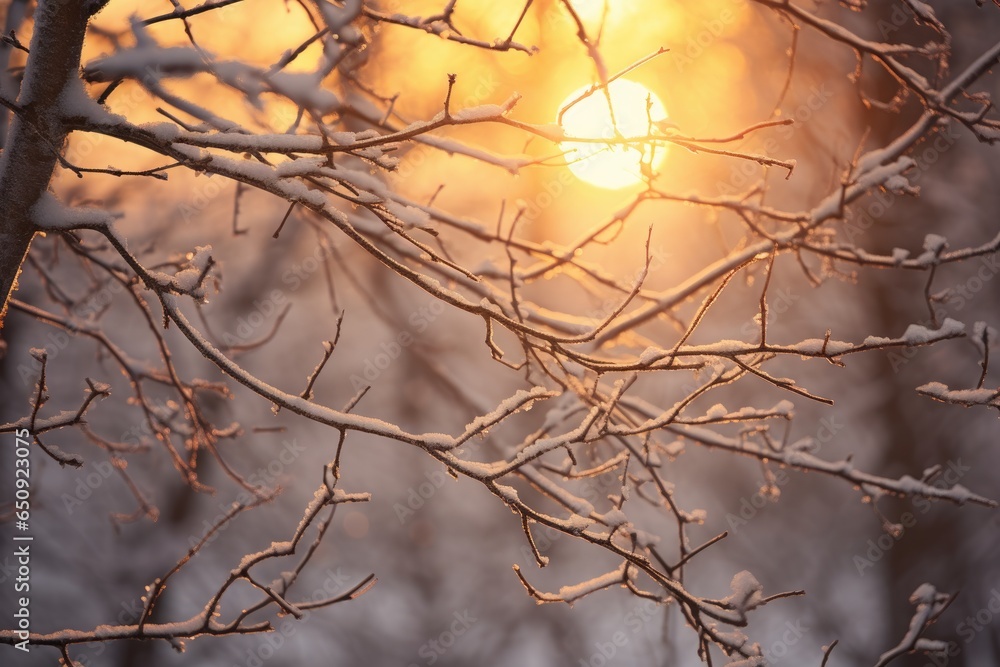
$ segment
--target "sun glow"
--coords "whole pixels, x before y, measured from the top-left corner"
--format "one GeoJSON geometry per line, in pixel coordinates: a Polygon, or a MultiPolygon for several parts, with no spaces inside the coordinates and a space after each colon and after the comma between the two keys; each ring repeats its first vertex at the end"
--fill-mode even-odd
{"type": "Polygon", "coordinates": [[[608,0],[572,0],[571,4],[575,12],[584,20],[599,20],[606,12],[609,13],[614,9],[613,4],[608,0]]]}
{"type": "MultiPolygon", "coordinates": [[[[603,139],[644,137],[656,132],[655,124],[667,120],[667,113],[660,99],[642,84],[619,78],[608,85],[609,96],[599,91],[573,105],[568,106],[589,89],[581,88],[566,98],[560,108],[565,109],[561,121],[562,129],[570,137],[603,139]],[[650,121],[654,122],[654,129],[650,129],[650,121]]],[[[656,169],[663,163],[667,147],[663,144],[636,143],[631,145],[575,142],[563,142],[561,146],[572,172],[583,181],[606,189],[619,189],[639,184],[643,181],[643,172],[656,169]]]]}

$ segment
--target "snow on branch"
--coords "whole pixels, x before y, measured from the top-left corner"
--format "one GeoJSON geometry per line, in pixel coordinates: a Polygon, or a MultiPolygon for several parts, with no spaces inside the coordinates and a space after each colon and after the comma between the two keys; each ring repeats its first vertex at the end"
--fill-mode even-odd
{"type": "MultiPolygon", "coordinates": [[[[39,231],[30,255],[5,260],[5,284],[13,285],[22,266],[34,291],[3,306],[58,333],[61,350],[77,337],[97,347],[102,365],[123,376],[142,434],[134,439],[102,435],[85,418],[111,401],[110,385],[90,379],[76,410],[48,410],[47,354],[36,350],[38,380],[25,370],[29,414],[1,426],[0,433],[29,427],[35,442],[58,463],[79,466],[84,460],[46,443],[50,432],[73,427],[113,460],[140,508],[123,520],[156,519],[155,507],[126,474],[125,456],[160,447],[185,485],[204,494],[234,487],[246,493],[170,571],[150,584],[138,623],[31,635],[32,643],[62,647],[96,641],[187,638],[272,631],[272,622],[249,620],[261,609],[300,619],[312,608],[351,599],[369,588],[373,575],[326,601],[298,600],[292,588],[329,526],[336,506],[371,498],[339,489],[341,452],[352,431],[416,447],[511,510],[538,567],[555,561],[531,534],[535,525],[613,559],[614,569],[549,594],[532,585],[517,563],[513,570],[535,601],[572,603],[619,585],[635,596],[678,607],[706,662],[720,649],[737,665],[762,665],[764,651],[749,640],[749,612],[799,591],[767,596],[754,574],[739,571],[722,599],[704,597],[684,570],[729,535],[695,536],[713,518],[683,497],[684,451],[696,447],[841,479],[872,501],[886,494],[996,507],[996,501],[960,485],[933,485],[934,467],[918,478],[861,471],[850,458],[820,456],[808,438],[789,442],[790,425],[810,413],[789,400],[812,400],[820,410],[834,401],[807,388],[793,369],[817,363],[833,374],[849,355],[913,349],[967,337],[983,360],[975,389],[926,382],[916,392],[946,404],[1000,408],[1000,391],[985,386],[996,332],[983,321],[967,327],[936,307],[949,293],[932,290],[935,278],[1000,251],[1000,234],[983,234],[962,247],[948,220],[899,245],[855,241],[851,216],[870,194],[912,199],[927,191],[918,150],[952,125],[987,145],[1000,140],[1000,122],[984,86],[1000,58],[1000,44],[992,45],[953,75],[948,27],[925,3],[907,2],[931,39],[896,43],[869,38],[836,18],[784,0],[754,0],[765,20],[793,30],[787,81],[774,114],[699,136],[652,118],[640,136],[574,136],[511,88],[458,103],[463,78],[435,71],[412,116],[405,91],[385,91],[373,71],[384,65],[379,40],[403,33],[500,58],[537,52],[516,37],[536,3],[521,2],[507,33],[474,35],[454,0],[429,17],[386,12],[360,0],[308,0],[289,8],[308,17],[309,29],[268,66],[238,53],[215,53],[199,45],[193,25],[213,12],[245,10],[238,0],[208,0],[91,34],[113,50],[63,69],[41,117],[20,99],[2,99],[22,135],[34,131],[34,162],[52,162],[27,201],[8,208],[21,219],[25,244],[39,231]],[[236,185],[232,243],[247,256],[279,251],[278,231],[300,224],[319,235],[335,324],[310,303],[310,324],[337,328],[304,382],[289,383],[281,368],[238,361],[240,353],[284,345],[283,310],[259,332],[233,344],[214,332],[234,325],[213,247],[225,251],[203,226],[177,237],[151,238],[57,181],[49,182],[57,163],[80,178],[135,177],[156,188],[179,170],[236,185]],[[176,622],[158,622],[169,579],[195,559],[230,522],[270,501],[281,490],[252,483],[219,443],[253,437],[240,423],[216,424],[205,397],[230,399],[232,380],[246,388],[263,409],[282,410],[333,430],[332,462],[292,534],[244,555],[196,616],[176,622]],[[566,141],[647,155],[670,147],[707,166],[736,162],[761,177],[743,192],[676,191],[671,175],[643,161],[640,181],[607,215],[586,204],[564,222],[554,193],[573,190],[557,178],[543,186],[553,205],[504,200],[489,182],[459,181],[460,197],[447,175],[429,196],[400,177],[411,151],[428,149],[494,167],[493,176],[552,174],[566,163],[566,141]],[[394,344],[450,390],[456,401],[420,417],[451,425],[423,431],[358,407],[373,385],[353,386],[354,397],[339,408],[327,402],[317,378],[337,372],[341,326],[405,328],[390,305],[420,296],[438,316],[446,312],[462,347],[394,344]],[[800,29],[822,48],[841,49],[859,58],[849,83],[866,107],[906,119],[882,142],[860,133],[853,154],[838,148],[818,160],[816,136],[763,151],[750,142],[800,128],[781,103],[796,80],[800,29]],[[844,278],[866,290],[874,268],[928,277],[916,304],[930,308],[931,320],[886,332],[867,322],[855,328],[775,321],[775,291],[788,279],[798,288],[844,278]],[[119,139],[164,162],[143,171],[75,164],[61,148],[67,133],[74,139],[119,139]],[[675,261],[657,248],[660,208],[680,203],[712,231],[668,238],[686,256],[675,261]],[[251,189],[280,205],[281,223],[257,234],[264,207],[240,218],[240,196],[251,189]],[[160,122],[151,122],[122,93],[133,84],[148,93],[160,122]],[[191,352],[226,381],[191,378],[179,350],[191,352]],[[868,96],[869,61],[888,75],[889,101],[868,96]],[[226,593],[237,584],[258,590],[258,602],[233,613],[226,593]],[[297,555],[299,564],[268,581],[257,566],[297,555]],[[221,472],[219,490],[202,482],[203,452],[221,472]],[[124,307],[137,326],[119,332],[105,313],[124,307]],[[475,141],[477,125],[497,130],[507,145],[475,141]],[[378,282],[359,278],[356,267],[378,266],[378,282]],[[340,308],[341,283],[350,285],[351,309],[340,308]],[[144,341],[153,357],[135,358],[144,341]],[[636,244],[632,229],[648,230],[636,244]]],[[[663,47],[613,73],[602,51],[606,17],[596,26],[569,0],[547,9],[561,12],[591,82],[570,106],[604,95],[612,112],[610,82],[679,54],[663,47]]],[[[925,584],[910,598],[917,609],[905,638],[879,660],[879,667],[910,651],[941,651],[924,633],[952,599],[925,584]]],[[[29,51],[24,98],[44,82],[32,61],[53,51],[35,41],[29,51]]],[[[6,166],[15,149],[5,146],[0,173],[20,174],[6,166]]],[[[233,299],[256,303],[255,295],[237,287],[233,299]]],[[[82,41],[86,20],[73,26],[82,41]]]]}
{"type": "Polygon", "coordinates": [[[939,382],[931,382],[916,388],[918,392],[939,401],[969,407],[980,405],[1000,409],[1000,389],[979,388],[975,389],[951,389],[947,386],[939,382]]]}

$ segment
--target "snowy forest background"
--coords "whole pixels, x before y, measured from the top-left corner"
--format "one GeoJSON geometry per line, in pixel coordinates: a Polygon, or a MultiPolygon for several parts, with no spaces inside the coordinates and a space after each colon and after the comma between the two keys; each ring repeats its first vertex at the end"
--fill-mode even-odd
{"type": "MultiPolygon", "coordinates": [[[[346,440],[340,464],[347,492],[371,492],[370,502],[341,506],[299,587],[300,596],[341,594],[374,572],[378,583],[356,599],[317,611],[275,633],[187,640],[182,654],[165,642],[122,642],[74,647],[72,657],[79,665],[306,665],[695,665],[697,645],[675,605],[657,606],[617,586],[569,604],[537,605],[510,569],[515,563],[540,590],[555,590],[613,568],[616,560],[563,533],[536,531],[536,546],[553,564],[538,569],[517,517],[472,479],[454,479],[420,449],[355,431],[346,440]]],[[[277,386],[301,389],[345,311],[335,351],[312,391],[330,405],[342,405],[370,384],[359,410],[414,432],[456,432],[521,387],[522,374],[495,363],[484,343],[483,320],[441,305],[302,211],[293,211],[277,239],[271,237],[289,207],[285,201],[217,177],[172,170],[168,182],[62,170],[52,186],[64,203],[114,209],[131,248],[161,258],[209,244],[224,278],[208,309],[214,336],[237,350],[239,362],[277,386]],[[239,351],[275,331],[265,346],[239,351]]],[[[907,599],[924,581],[957,596],[928,634],[959,649],[946,659],[914,654],[892,664],[1000,665],[1000,617],[1000,581],[1000,514],[979,505],[884,497],[874,509],[843,479],[775,467],[692,444],[667,443],[663,471],[687,511],[704,510],[704,522],[688,528],[693,545],[730,531],[685,568],[685,585],[707,596],[727,596],[734,573],[749,569],[768,592],[806,590],[753,612],[749,632],[775,665],[820,665],[824,647],[839,639],[829,665],[871,665],[905,634],[915,608],[907,599]]],[[[46,441],[85,461],[76,469],[35,454],[33,614],[38,632],[136,621],[145,587],[175,564],[243,491],[206,455],[197,473],[214,495],[192,489],[146,427],[116,366],[85,336],[69,336],[15,308],[4,323],[0,424],[28,414],[39,368],[29,349],[47,348],[48,415],[78,407],[85,376],[112,384],[112,396],[90,409],[87,428],[128,446],[124,472],[78,428],[54,432],[46,441]]],[[[914,391],[930,382],[975,387],[983,354],[974,342],[961,337],[926,347],[849,355],[843,368],[821,360],[777,359],[770,371],[835,402],[827,406],[752,380],[723,387],[700,407],[795,404],[789,439],[813,437],[817,455],[893,479],[942,465],[941,479],[991,499],[1000,498],[997,412],[949,405],[914,391]]],[[[785,84],[791,31],[772,11],[753,2],[610,2],[600,44],[612,72],[664,46],[671,50],[628,75],[658,92],[677,127],[687,136],[726,136],[769,118],[785,84]]],[[[370,31],[353,67],[406,118],[430,118],[439,111],[454,72],[454,108],[501,103],[520,92],[513,118],[551,124],[560,99],[594,80],[594,70],[561,3],[541,0],[521,20],[515,41],[539,47],[536,54],[473,48],[399,25],[370,31]]],[[[915,121],[921,107],[911,98],[897,112],[863,105],[859,96],[890,101],[898,84],[869,60],[857,85],[854,54],[804,27],[798,32],[794,70],[781,109],[797,122],[748,135],[736,148],[797,161],[792,175],[771,167],[767,180],[769,205],[790,210],[810,205],[835,185],[860,145],[884,146],[915,121]]],[[[232,399],[205,392],[200,406],[216,425],[240,424],[241,434],[219,444],[227,460],[254,484],[283,488],[280,496],[229,523],[174,579],[155,611],[161,621],[197,613],[240,557],[289,538],[337,445],[338,432],[271,406],[231,381],[232,399]]],[[[957,249],[985,244],[1000,232],[1000,161],[997,150],[956,123],[912,149],[919,198],[879,189],[853,203],[837,238],[885,255],[900,247],[919,257],[930,233],[957,249]]],[[[503,202],[526,211],[517,233],[535,243],[565,244],[621,209],[635,192],[601,190],[564,176],[564,167],[530,166],[515,176],[487,162],[411,143],[399,150],[400,166],[384,179],[407,196],[493,227],[503,202]]],[[[830,328],[836,341],[901,336],[911,324],[929,324],[924,272],[843,265],[814,287],[790,256],[771,275],[769,333],[784,342],[821,337],[830,328]]],[[[636,210],[612,243],[587,249],[587,257],[618,277],[638,276],[650,225],[648,285],[666,290],[745,241],[747,225],[731,212],[663,202],[636,210]]],[[[267,67],[313,32],[302,3],[247,0],[188,21],[200,48],[267,67]]],[[[181,21],[128,24],[174,10],[172,3],[113,0],[90,25],[84,64],[147,39],[162,45],[190,45],[181,21]]],[[[996,255],[941,266],[933,283],[946,317],[1000,328],[996,255]]],[[[658,181],[665,191],[714,197],[744,192],[761,178],[761,165],[671,147],[658,181]]],[[[802,5],[873,40],[923,44],[934,32],[913,19],[913,3],[877,1],[853,12],[844,2],[802,5]]],[[[1000,31],[1000,6],[970,1],[928,3],[949,31],[953,74],[993,46],[1000,31]]],[[[755,338],[762,272],[732,280],[692,342],[755,338]]],[[[108,288],[75,316],[100,316],[100,328],[137,359],[156,359],[156,343],[122,291],[108,288]]],[[[86,281],[52,235],[36,239],[16,299],[40,307],[53,298],[40,272],[72,291],[86,281]]],[[[271,102],[246,112],[236,95],[201,75],[162,82],[223,116],[245,114],[282,129],[295,121],[295,104],[271,102]]],[[[65,151],[72,163],[142,171],[163,159],[103,135],[73,134],[65,151]]],[[[511,33],[524,4],[462,1],[452,17],[462,33],[490,43],[511,33]]],[[[441,134],[492,153],[542,155],[546,151],[509,126],[447,127],[441,134]]],[[[137,122],[164,122],[148,90],[129,80],[109,100],[109,108],[137,122]]],[[[571,272],[544,282],[537,290],[594,317],[607,313],[607,301],[578,289],[571,272]]],[[[180,373],[218,383],[226,377],[171,329],[165,335],[180,373]]],[[[691,377],[659,374],[642,391],[669,405],[683,396],[691,377]]],[[[487,273],[508,260],[494,248],[455,245],[462,264],[487,273]]],[[[37,646],[26,656],[3,647],[4,664],[53,665],[57,652],[37,646]]],[[[443,2],[378,2],[385,14],[433,15],[443,2]]],[[[586,482],[580,495],[597,500],[619,492],[620,480],[602,475],[586,482]]],[[[338,74],[328,83],[346,102],[371,103],[363,89],[338,74]]],[[[30,26],[10,17],[27,3],[6,1],[0,8],[26,45],[30,26]]],[[[502,453],[492,432],[469,445],[491,460],[502,453]]],[[[652,332],[668,350],[678,332],[665,322],[652,332]]],[[[1000,96],[996,72],[974,88],[1000,96]]],[[[4,614],[11,589],[7,568],[0,569],[4,614]]],[[[4,43],[2,57],[23,65],[23,52],[4,43]]],[[[5,445],[1,484],[13,477],[5,445]]],[[[359,119],[347,117],[343,131],[366,130],[359,119]]],[[[500,346],[519,353],[516,342],[497,333],[500,346]]],[[[595,30],[602,11],[586,14],[580,15],[595,30]]]]}

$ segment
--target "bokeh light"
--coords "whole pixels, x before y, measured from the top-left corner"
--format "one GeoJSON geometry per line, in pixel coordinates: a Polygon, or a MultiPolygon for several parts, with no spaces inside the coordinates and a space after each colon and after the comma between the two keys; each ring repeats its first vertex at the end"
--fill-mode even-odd
{"type": "MultiPolygon", "coordinates": [[[[647,136],[656,131],[656,123],[666,121],[667,113],[660,99],[645,86],[626,79],[619,79],[609,83],[607,95],[599,91],[575,103],[589,88],[581,88],[567,97],[560,108],[565,109],[561,123],[568,136],[579,138],[627,139],[647,136]]],[[[583,181],[608,189],[619,189],[639,184],[643,179],[643,167],[654,170],[661,166],[666,154],[663,144],[654,147],[647,142],[637,142],[633,144],[609,143],[562,142],[561,147],[565,152],[571,171],[583,181]]]]}

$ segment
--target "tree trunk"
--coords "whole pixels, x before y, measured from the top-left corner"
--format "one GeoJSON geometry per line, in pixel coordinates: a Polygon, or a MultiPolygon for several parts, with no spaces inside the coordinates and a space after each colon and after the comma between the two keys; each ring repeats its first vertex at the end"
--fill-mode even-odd
{"type": "Polygon", "coordinates": [[[79,76],[80,59],[87,23],[94,3],[60,0],[40,0],[35,12],[35,25],[18,103],[20,110],[15,114],[0,162],[0,293],[3,299],[0,322],[2,328],[8,301],[16,287],[17,277],[35,231],[30,211],[47,189],[67,132],[62,122],[59,106],[59,97],[68,81],[79,76]]]}
{"type": "MultiPolygon", "coordinates": [[[[13,75],[11,57],[15,49],[12,45],[6,42],[0,42],[0,93],[8,100],[14,100],[17,96],[19,79],[13,75]]],[[[9,35],[12,31],[18,34],[27,17],[29,5],[29,0],[11,0],[7,8],[7,12],[4,20],[3,35],[9,35]]],[[[9,121],[9,110],[5,107],[0,107],[0,149],[6,144],[6,138],[9,121]]]]}

